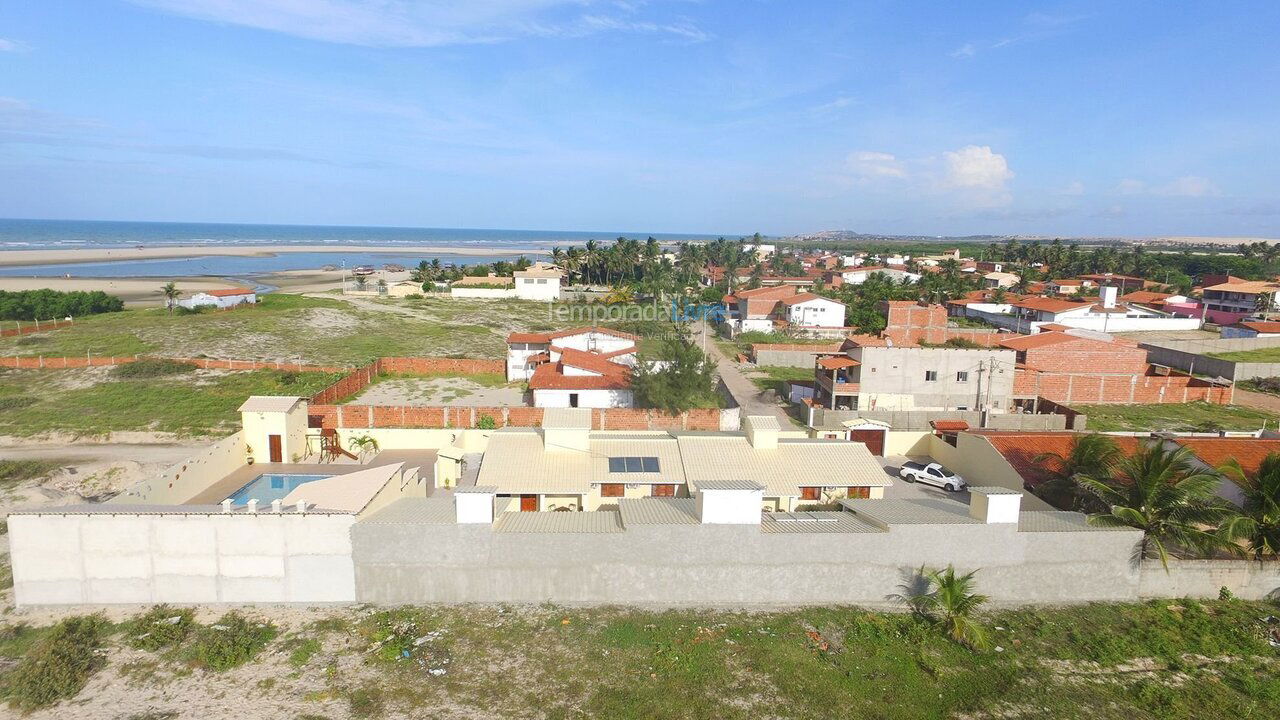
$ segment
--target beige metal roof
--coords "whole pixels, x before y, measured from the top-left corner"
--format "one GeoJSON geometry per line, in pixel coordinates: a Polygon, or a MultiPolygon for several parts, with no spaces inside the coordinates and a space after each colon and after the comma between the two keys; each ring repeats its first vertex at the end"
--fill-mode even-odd
{"type": "Polygon", "coordinates": [[[592,425],[592,410],[588,408],[546,408],[543,416],[542,427],[554,429],[590,429],[592,425]]]}
{"type": "Polygon", "coordinates": [[[744,425],[757,430],[781,430],[780,425],[775,417],[771,416],[749,416],[745,418],[744,425]]]}
{"type": "MultiPolygon", "coordinates": [[[[9,515],[199,515],[226,514],[222,504],[165,505],[118,503],[96,503],[44,507],[12,510],[9,515]]],[[[231,515],[247,516],[275,514],[270,504],[263,505],[259,505],[256,513],[250,513],[245,505],[233,506],[231,515]]],[[[350,515],[351,513],[318,508],[308,505],[307,514],[328,515],[350,515]]],[[[282,507],[282,514],[297,514],[296,504],[282,507]]]]}
{"type": "Polygon", "coordinates": [[[801,486],[844,487],[856,486],[881,487],[889,485],[893,482],[863,444],[836,440],[802,439],[780,439],[776,449],[755,449],[739,434],[682,434],[677,435],[685,466],[685,474],[691,490],[708,481],[747,480],[764,485],[766,496],[799,496],[801,486]]]}
{"type": "Polygon", "coordinates": [[[696,512],[696,500],[692,498],[651,498],[623,498],[619,500],[619,510],[624,527],[645,525],[700,524],[696,512]]]}
{"type": "Polygon", "coordinates": [[[697,488],[703,490],[730,490],[753,491],[762,491],[767,489],[764,484],[745,478],[720,478],[718,479],[706,479],[701,481],[697,484],[697,488]]]}
{"type": "Polygon", "coordinates": [[[383,524],[456,524],[456,513],[452,499],[447,497],[430,497],[428,498],[407,498],[399,500],[379,511],[358,521],[362,523],[383,524]]]}
{"type": "Polygon", "coordinates": [[[867,521],[850,512],[833,511],[782,513],[762,513],[761,531],[765,533],[869,533],[886,532],[883,528],[867,521]]]}
{"type": "Polygon", "coordinates": [[[357,513],[364,509],[375,496],[391,481],[398,482],[404,463],[397,463],[389,465],[377,466],[369,469],[308,482],[295,488],[283,498],[283,505],[288,506],[302,500],[323,508],[357,513]]]}
{"type": "Polygon", "coordinates": [[[592,470],[592,459],[589,453],[565,449],[549,453],[545,452],[541,435],[536,430],[525,428],[504,428],[493,433],[482,459],[476,485],[496,487],[499,494],[544,493],[559,493],[582,494],[588,492],[592,470]]]}
{"type": "Polygon", "coordinates": [[[608,511],[589,511],[587,512],[505,512],[495,521],[494,528],[495,532],[520,533],[596,534],[624,532],[618,512],[608,511]]]}
{"type": "Polygon", "coordinates": [[[241,412],[288,412],[303,399],[295,396],[251,396],[237,409],[241,412]]]}
{"type": "Polygon", "coordinates": [[[1097,526],[1088,524],[1086,515],[1080,513],[1067,511],[1024,511],[1019,514],[1018,531],[1023,532],[1080,532],[1103,531],[1135,531],[1131,528],[1125,527],[1097,526]]]}
{"type": "Polygon", "coordinates": [[[591,482],[598,483],[679,484],[685,484],[685,476],[678,442],[668,433],[660,432],[645,435],[633,434],[610,438],[610,433],[592,433],[589,443],[592,469],[591,482]],[[632,457],[657,457],[659,464],[659,473],[634,472],[609,473],[609,457],[632,457]]]}
{"type": "Polygon", "coordinates": [[[952,500],[931,499],[866,499],[840,500],[839,504],[867,520],[884,526],[899,525],[925,525],[984,524],[969,515],[967,505],[952,500]]]}

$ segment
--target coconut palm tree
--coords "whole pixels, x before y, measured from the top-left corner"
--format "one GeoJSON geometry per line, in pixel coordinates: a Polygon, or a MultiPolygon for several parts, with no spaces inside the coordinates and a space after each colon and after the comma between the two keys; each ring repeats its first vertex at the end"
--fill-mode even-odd
{"type": "Polygon", "coordinates": [[[159,292],[165,297],[166,307],[171,313],[177,300],[181,294],[174,282],[170,281],[163,286],[159,292]]]}
{"type": "Polygon", "coordinates": [[[1280,453],[1271,453],[1262,461],[1257,472],[1251,475],[1246,474],[1236,459],[1231,459],[1219,470],[1240,488],[1242,495],[1242,513],[1229,517],[1222,525],[1222,536],[1229,541],[1245,540],[1254,558],[1259,561],[1268,556],[1280,556],[1280,453]]]}
{"type": "Polygon", "coordinates": [[[1037,488],[1039,495],[1069,501],[1071,509],[1083,512],[1104,512],[1106,507],[1097,496],[1081,483],[1081,478],[1090,478],[1107,481],[1111,478],[1114,467],[1121,457],[1121,453],[1113,438],[1097,433],[1075,435],[1065,455],[1051,452],[1037,454],[1032,461],[1040,465],[1052,460],[1057,469],[1050,471],[1050,478],[1037,488]]]}
{"type": "Polygon", "coordinates": [[[1142,557],[1158,557],[1167,572],[1169,551],[1188,550],[1203,552],[1228,546],[1216,529],[1232,512],[1214,493],[1222,480],[1217,474],[1199,469],[1192,464],[1194,455],[1185,447],[1171,448],[1156,440],[1116,464],[1112,481],[1080,476],[1079,481],[1109,507],[1109,511],[1090,515],[1089,522],[1096,525],[1118,527],[1126,526],[1144,530],[1144,535],[1140,548],[1142,557]]]}
{"type": "Polygon", "coordinates": [[[948,565],[944,570],[938,570],[921,567],[918,574],[918,582],[913,582],[904,587],[904,598],[915,613],[942,625],[947,635],[957,642],[975,650],[986,649],[990,644],[986,631],[972,616],[977,608],[989,600],[987,596],[974,592],[976,570],[959,576],[952,565],[948,565]]]}

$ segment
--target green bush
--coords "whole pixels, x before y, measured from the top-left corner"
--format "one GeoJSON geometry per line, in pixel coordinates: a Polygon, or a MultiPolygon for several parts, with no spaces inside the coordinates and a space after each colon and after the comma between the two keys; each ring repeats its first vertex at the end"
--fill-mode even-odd
{"type": "Polygon", "coordinates": [[[0,320],[48,320],[61,319],[66,316],[77,317],[100,313],[121,311],[125,305],[120,298],[98,291],[80,291],[64,292],[47,289],[12,291],[0,290],[0,320]]]}
{"type": "Polygon", "coordinates": [[[194,624],[194,612],[190,609],[173,609],[166,605],[158,605],[145,614],[134,619],[126,626],[126,638],[129,644],[135,648],[152,651],[164,650],[179,645],[192,631],[194,624]]]}
{"type": "Polygon", "coordinates": [[[27,712],[76,696],[91,676],[105,664],[105,657],[99,652],[109,626],[108,622],[100,615],[69,617],[56,625],[45,635],[35,642],[16,668],[5,680],[5,691],[11,706],[27,712]]]}
{"type": "Polygon", "coordinates": [[[189,659],[194,666],[210,670],[221,671],[241,665],[251,660],[276,636],[277,630],[273,625],[249,620],[235,610],[222,616],[217,622],[209,626],[200,627],[189,651],[189,659]]]}
{"type": "Polygon", "coordinates": [[[31,397],[19,395],[13,396],[0,396],[0,410],[13,410],[27,407],[35,403],[36,399],[31,397]]]}
{"type": "Polygon", "coordinates": [[[196,367],[190,364],[166,359],[141,359],[130,363],[116,366],[113,370],[113,375],[118,378],[133,379],[152,378],[194,372],[196,367]]]}
{"type": "Polygon", "coordinates": [[[213,306],[205,305],[197,306],[192,308],[176,305],[173,308],[174,313],[178,315],[196,315],[208,312],[213,309],[213,306]]]}
{"type": "Polygon", "coordinates": [[[496,429],[496,420],[491,416],[486,414],[481,416],[478,421],[476,427],[479,429],[484,429],[489,430],[496,429]]]}

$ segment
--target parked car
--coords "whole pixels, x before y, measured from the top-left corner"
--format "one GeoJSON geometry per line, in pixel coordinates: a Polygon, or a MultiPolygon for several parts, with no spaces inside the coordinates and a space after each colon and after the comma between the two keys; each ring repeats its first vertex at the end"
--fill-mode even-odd
{"type": "Polygon", "coordinates": [[[907,462],[900,467],[899,476],[906,482],[912,483],[917,482],[938,487],[948,492],[956,492],[966,487],[966,482],[962,477],[935,462],[926,464],[914,462],[907,462]]]}

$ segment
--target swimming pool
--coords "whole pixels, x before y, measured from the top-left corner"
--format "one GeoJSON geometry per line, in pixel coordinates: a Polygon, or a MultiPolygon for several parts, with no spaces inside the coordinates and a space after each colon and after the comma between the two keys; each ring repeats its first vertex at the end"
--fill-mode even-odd
{"type": "Polygon", "coordinates": [[[252,499],[256,499],[260,505],[270,504],[273,500],[282,499],[294,489],[306,483],[331,477],[326,475],[290,474],[263,474],[241,488],[229,497],[235,505],[245,504],[252,499]]]}

